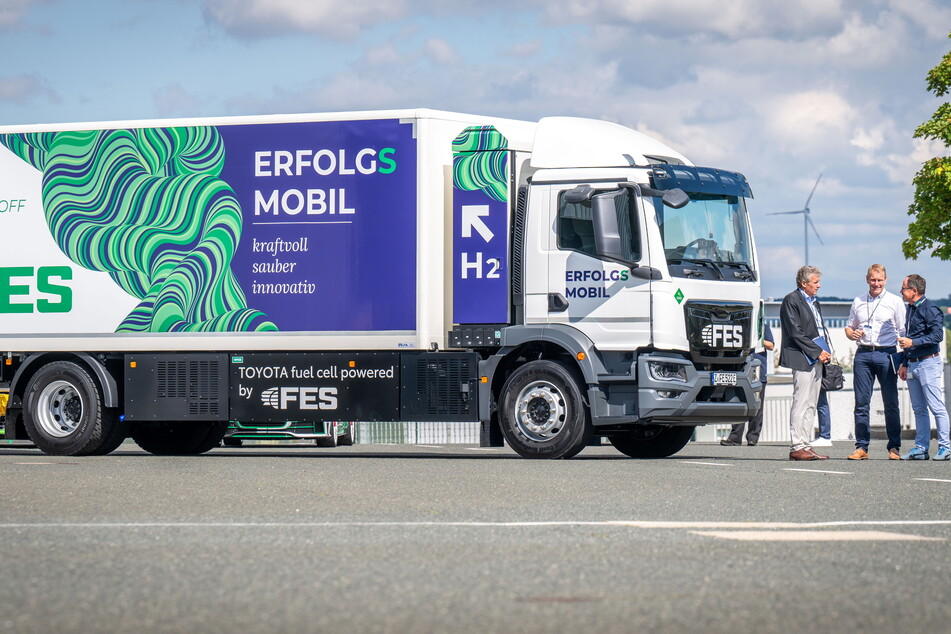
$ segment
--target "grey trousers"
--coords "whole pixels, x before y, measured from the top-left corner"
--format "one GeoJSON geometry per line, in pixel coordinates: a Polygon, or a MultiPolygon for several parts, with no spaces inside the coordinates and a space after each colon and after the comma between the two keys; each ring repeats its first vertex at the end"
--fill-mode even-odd
{"type": "Polygon", "coordinates": [[[823,363],[816,362],[811,369],[805,371],[793,370],[793,395],[790,416],[791,451],[796,451],[810,446],[813,428],[816,417],[816,407],[820,391],[823,374],[823,363]]]}

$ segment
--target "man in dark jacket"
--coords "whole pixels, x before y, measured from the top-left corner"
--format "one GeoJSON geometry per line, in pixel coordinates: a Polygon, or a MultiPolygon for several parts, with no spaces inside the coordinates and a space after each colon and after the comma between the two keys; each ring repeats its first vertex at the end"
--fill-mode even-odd
{"type": "Polygon", "coordinates": [[[800,268],[796,278],[798,288],[784,297],[780,312],[782,335],[780,365],[793,370],[793,399],[790,416],[791,449],[789,460],[823,460],[829,457],[815,453],[810,444],[824,367],[831,359],[831,354],[816,342],[823,330],[820,304],[816,298],[820,285],[821,271],[816,267],[806,265],[800,268]]]}
{"type": "Polygon", "coordinates": [[[906,336],[898,338],[898,344],[902,351],[902,362],[898,370],[898,377],[907,381],[916,423],[916,447],[903,456],[901,460],[928,460],[931,435],[930,411],[934,415],[938,436],[938,451],[933,459],[944,461],[951,459],[951,444],[949,440],[949,417],[941,392],[943,362],[940,356],[940,344],[944,337],[943,316],[940,310],[924,296],[926,288],[925,278],[914,274],[904,278],[901,290],[902,297],[908,305],[905,322],[906,336]]]}

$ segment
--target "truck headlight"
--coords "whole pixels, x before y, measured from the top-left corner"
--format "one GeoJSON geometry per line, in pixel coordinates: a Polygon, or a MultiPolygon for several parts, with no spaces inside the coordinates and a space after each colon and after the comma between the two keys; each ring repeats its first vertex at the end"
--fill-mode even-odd
{"type": "Polygon", "coordinates": [[[660,361],[649,361],[647,365],[651,378],[657,381],[674,381],[687,382],[687,377],[686,366],[682,364],[660,361]]]}
{"type": "Polygon", "coordinates": [[[750,377],[750,381],[754,383],[759,382],[762,370],[762,365],[755,365],[751,367],[750,377]]]}

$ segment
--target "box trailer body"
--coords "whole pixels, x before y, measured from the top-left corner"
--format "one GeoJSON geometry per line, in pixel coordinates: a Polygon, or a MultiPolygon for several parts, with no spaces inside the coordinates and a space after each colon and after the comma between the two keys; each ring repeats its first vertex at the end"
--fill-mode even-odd
{"type": "Polygon", "coordinates": [[[29,438],[49,453],[107,453],[128,435],[154,453],[197,453],[216,445],[223,437],[336,438],[353,428],[338,421],[429,420],[482,422],[484,444],[498,445],[504,436],[522,456],[571,456],[594,436],[605,436],[628,455],[667,455],[681,448],[695,424],[744,421],[759,408],[759,369],[752,356],[762,319],[755,248],[744,201],[752,195],[743,176],[696,166],[670,147],[632,130],[601,121],[554,117],[535,123],[428,110],[372,112],[0,128],[0,385],[9,392],[4,421],[7,438],[29,438]]]}

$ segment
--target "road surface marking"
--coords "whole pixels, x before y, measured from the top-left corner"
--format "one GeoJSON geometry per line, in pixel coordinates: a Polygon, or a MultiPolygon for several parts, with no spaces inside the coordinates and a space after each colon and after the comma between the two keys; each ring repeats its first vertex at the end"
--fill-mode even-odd
{"type": "Polygon", "coordinates": [[[795,468],[786,468],[783,470],[789,471],[804,472],[817,473],[828,474],[851,475],[853,472],[846,472],[826,470],[811,469],[795,468]]]}
{"type": "Polygon", "coordinates": [[[103,522],[0,522],[0,529],[11,528],[226,528],[369,528],[383,527],[424,528],[432,527],[515,528],[577,527],[615,527],[653,529],[692,529],[701,530],[734,529],[752,530],[803,529],[843,527],[904,526],[951,526],[951,520],[892,520],[868,521],[788,522],[692,521],[605,520],[598,521],[510,521],[506,522],[468,521],[438,521],[319,522],[103,522]]]}
{"type": "Polygon", "coordinates": [[[932,482],[936,482],[951,483],[951,480],[947,479],[922,478],[914,478],[915,480],[932,482]]]}
{"type": "Polygon", "coordinates": [[[830,532],[824,531],[783,530],[779,531],[689,531],[693,534],[703,536],[742,541],[945,541],[945,538],[927,537],[881,531],[838,531],[830,532]]]}
{"type": "Polygon", "coordinates": [[[683,464],[691,464],[709,466],[735,467],[735,464],[719,463],[711,462],[689,461],[683,461],[683,464]]]}

